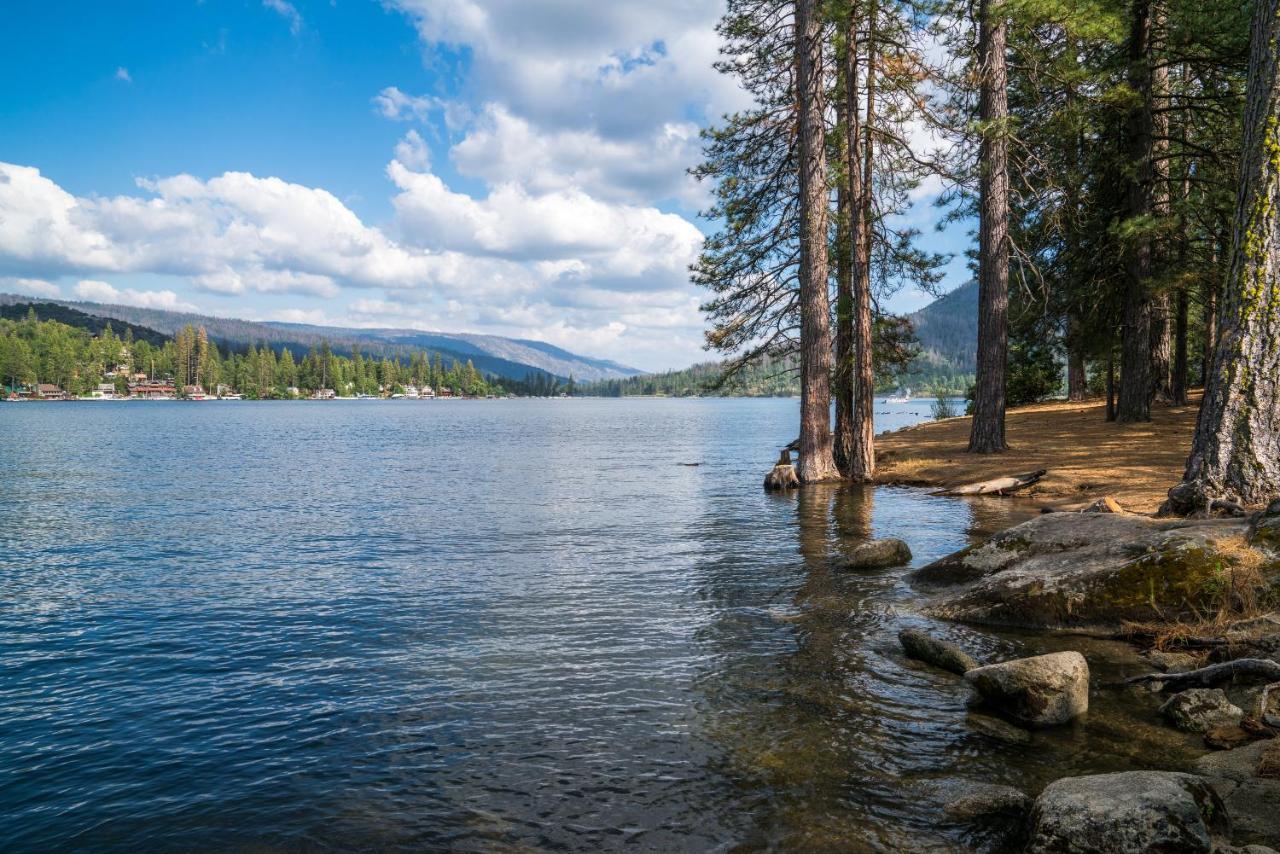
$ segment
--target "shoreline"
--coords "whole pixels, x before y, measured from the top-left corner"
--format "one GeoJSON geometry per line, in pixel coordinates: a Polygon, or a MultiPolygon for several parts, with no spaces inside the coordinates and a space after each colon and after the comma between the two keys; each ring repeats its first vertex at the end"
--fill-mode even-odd
{"type": "Polygon", "coordinates": [[[875,436],[877,462],[875,484],[950,487],[1046,468],[1044,479],[1015,495],[1052,509],[1080,509],[1105,496],[1115,499],[1125,510],[1153,515],[1165,498],[1168,489],[1181,481],[1199,409],[1200,393],[1196,391],[1186,406],[1153,406],[1151,423],[1125,424],[1105,421],[1105,400],[1093,399],[1080,402],[1054,401],[1008,410],[1006,427],[1009,450],[997,455],[968,454],[967,447],[971,418],[967,416],[928,422],[875,436]]]}

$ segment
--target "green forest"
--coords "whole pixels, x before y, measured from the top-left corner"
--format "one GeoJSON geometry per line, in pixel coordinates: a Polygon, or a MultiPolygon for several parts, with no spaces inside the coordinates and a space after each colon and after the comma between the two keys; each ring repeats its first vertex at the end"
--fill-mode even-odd
{"type": "Polygon", "coordinates": [[[340,396],[394,394],[411,385],[449,391],[455,396],[555,395],[570,387],[548,374],[533,373],[523,381],[494,377],[478,371],[470,361],[445,361],[437,353],[433,358],[420,351],[401,357],[365,358],[356,348],[349,356],[337,354],[325,341],[297,357],[288,347],[248,346],[242,349],[222,348],[209,339],[204,329],[188,326],[171,338],[127,323],[119,335],[111,322],[77,312],[66,317],[91,328],[40,318],[34,307],[29,307],[20,319],[0,318],[0,379],[6,393],[17,392],[40,383],[55,385],[73,397],[86,395],[104,383],[113,383],[119,396],[127,394],[131,376],[173,381],[178,395],[191,385],[213,394],[221,387],[252,399],[282,399],[310,395],[320,389],[332,389],[340,396]]]}

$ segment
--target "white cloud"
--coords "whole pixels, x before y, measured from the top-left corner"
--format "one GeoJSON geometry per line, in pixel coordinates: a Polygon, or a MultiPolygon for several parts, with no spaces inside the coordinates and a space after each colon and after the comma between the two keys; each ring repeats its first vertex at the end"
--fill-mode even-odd
{"type": "Polygon", "coordinates": [[[395,159],[406,166],[419,171],[428,169],[430,163],[429,151],[423,139],[416,131],[411,129],[397,144],[395,148],[395,159]]]}
{"type": "Polygon", "coordinates": [[[116,79],[127,83],[133,82],[131,75],[127,68],[120,66],[116,70],[114,75],[116,79]]]}
{"type": "Polygon", "coordinates": [[[497,185],[484,200],[451,191],[436,174],[412,171],[399,161],[392,161],[387,172],[401,191],[393,201],[405,241],[421,246],[530,261],[557,262],[541,270],[551,278],[567,277],[599,282],[627,280],[629,287],[648,289],[687,281],[687,265],[694,259],[702,240],[701,232],[682,217],[649,207],[604,203],[576,189],[531,193],[515,183],[497,185]]]}
{"type": "Polygon", "coordinates": [[[189,312],[199,311],[195,305],[181,300],[173,290],[152,291],[131,289],[118,289],[105,281],[93,280],[80,280],[73,288],[74,295],[83,300],[107,304],[127,305],[136,307],[189,312]]]}
{"type": "Polygon", "coordinates": [[[665,122],[654,127],[651,132],[633,139],[608,139],[593,130],[573,129],[538,131],[526,120],[514,115],[503,104],[487,103],[472,131],[451,150],[452,160],[460,171],[492,184],[518,182],[538,191],[580,188],[606,199],[651,202],[660,199],[678,199],[698,208],[706,203],[704,188],[688,175],[687,168],[699,160],[701,143],[696,123],[685,121],[665,122]]]}
{"type": "Polygon", "coordinates": [[[410,96],[394,86],[383,88],[372,100],[379,114],[385,118],[393,120],[425,120],[431,111],[439,106],[437,99],[427,96],[410,96]]]}
{"type": "Polygon", "coordinates": [[[286,0],[263,0],[262,6],[277,13],[289,23],[291,33],[296,35],[300,32],[302,25],[302,17],[294,5],[286,0]]]}
{"type": "Polygon", "coordinates": [[[60,287],[50,282],[42,279],[19,277],[0,278],[0,291],[8,291],[20,294],[40,297],[57,298],[61,296],[60,287]]]}

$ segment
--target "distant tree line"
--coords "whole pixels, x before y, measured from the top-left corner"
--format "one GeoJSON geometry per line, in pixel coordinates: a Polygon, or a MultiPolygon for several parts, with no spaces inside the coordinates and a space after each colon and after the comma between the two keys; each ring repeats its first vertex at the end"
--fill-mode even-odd
{"type": "Polygon", "coordinates": [[[129,379],[136,374],[173,381],[180,394],[183,387],[196,386],[213,393],[220,385],[254,399],[288,398],[296,388],[302,395],[329,388],[341,395],[394,393],[409,385],[448,389],[455,395],[482,396],[511,394],[549,396],[565,391],[567,384],[546,372],[531,371],[522,381],[483,374],[468,360],[445,361],[440,355],[416,351],[401,357],[365,358],[357,348],[349,356],[339,355],[324,341],[297,359],[288,347],[254,346],[223,349],[210,340],[204,327],[185,326],[171,339],[153,333],[135,338],[135,327],[127,325],[122,335],[117,335],[110,321],[102,321],[100,334],[56,320],[42,320],[32,306],[20,320],[0,318],[0,379],[10,390],[45,382],[56,385],[73,395],[84,395],[105,382],[114,383],[119,393],[126,393],[129,379]]]}

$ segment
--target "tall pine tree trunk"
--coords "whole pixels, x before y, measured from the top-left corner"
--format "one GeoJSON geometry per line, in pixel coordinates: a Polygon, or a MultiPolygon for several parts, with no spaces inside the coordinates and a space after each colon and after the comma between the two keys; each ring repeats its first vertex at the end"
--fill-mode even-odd
{"type": "Polygon", "coordinates": [[[1084,401],[1087,391],[1087,380],[1081,324],[1074,310],[1068,313],[1066,340],[1068,401],[1084,401]]]}
{"type": "MultiPolygon", "coordinates": [[[[1155,384],[1152,372],[1152,305],[1149,290],[1153,247],[1149,235],[1135,236],[1127,253],[1122,315],[1120,385],[1116,419],[1123,422],[1148,421],[1155,384]]],[[[1130,112],[1127,131],[1128,149],[1133,172],[1127,192],[1127,214],[1130,222],[1144,228],[1143,220],[1152,212],[1153,187],[1152,150],[1152,94],[1150,61],[1151,9],[1150,0],[1133,0],[1129,46],[1129,83],[1142,100],[1130,112]]]]}
{"type": "MultiPolygon", "coordinates": [[[[868,11],[866,122],[860,130],[856,122],[857,109],[856,96],[850,104],[850,114],[856,118],[850,128],[849,144],[862,158],[862,173],[859,180],[856,156],[850,176],[852,197],[856,199],[854,219],[853,308],[853,441],[847,474],[850,479],[863,482],[872,480],[875,468],[873,394],[874,384],[870,265],[872,241],[873,160],[874,146],[872,131],[875,122],[877,50],[876,26],[877,10],[873,0],[868,11]]],[[[856,50],[851,48],[849,75],[855,94],[857,81],[856,50]]],[[[857,19],[854,11],[849,22],[851,44],[856,47],[857,19]]]]}
{"type": "MultiPolygon", "coordinates": [[[[1162,0],[1152,0],[1151,13],[1152,20],[1148,49],[1150,73],[1151,159],[1151,210],[1156,217],[1166,219],[1170,216],[1171,196],[1169,184],[1169,73],[1167,65],[1159,61],[1166,22],[1162,0]]],[[[1152,396],[1166,403],[1173,402],[1173,314],[1169,295],[1163,291],[1152,294],[1151,356],[1152,396]]],[[[1167,269],[1170,259],[1168,239],[1152,239],[1152,273],[1160,273],[1167,269]]]]}
{"type": "Polygon", "coordinates": [[[797,0],[795,7],[796,80],[799,126],[799,179],[800,211],[799,291],[801,322],[801,417],[797,473],[801,481],[809,483],[836,479],[839,475],[834,463],[830,419],[830,380],[832,356],[828,288],[828,214],[827,167],[825,151],[823,57],[822,31],[815,0],[797,0]]]}
{"type": "Polygon", "coordinates": [[[980,150],[979,272],[979,303],[977,369],[973,419],[968,451],[978,453],[1000,452],[1007,448],[1005,433],[1005,380],[1007,356],[1008,270],[1008,226],[1007,121],[1006,26],[998,0],[981,0],[979,10],[981,78],[980,89],[980,114],[983,137],[980,150]]]}
{"type": "Polygon", "coordinates": [[[1244,124],[1244,143],[1229,276],[1221,292],[1216,349],[1183,482],[1171,490],[1163,511],[1178,513],[1207,511],[1214,499],[1223,498],[1246,504],[1259,504],[1280,496],[1280,81],[1276,45],[1280,37],[1280,0],[1255,0],[1244,124]]]}
{"type": "Polygon", "coordinates": [[[856,14],[851,13],[847,26],[840,68],[840,92],[836,107],[837,123],[842,135],[839,144],[842,163],[842,178],[837,187],[838,224],[837,231],[837,275],[835,397],[834,457],[837,467],[845,477],[850,477],[854,443],[854,307],[853,282],[855,259],[862,238],[854,219],[860,215],[860,146],[858,137],[857,58],[856,14]]]}

